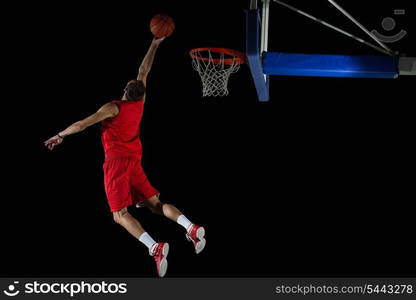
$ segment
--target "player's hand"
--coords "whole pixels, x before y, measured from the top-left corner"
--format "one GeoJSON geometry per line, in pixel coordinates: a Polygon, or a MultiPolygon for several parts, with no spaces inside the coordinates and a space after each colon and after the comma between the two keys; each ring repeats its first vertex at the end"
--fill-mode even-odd
{"type": "Polygon", "coordinates": [[[158,38],[154,37],[152,41],[153,44],[158,45],[167,37],[158,38]]]}
{"type": "Polygon", "coordinates": [[[49,150],[53,150],[54,147],[62,143],[63,142],[63,138],[61,138],[57,135],[55,135],[48,140],[44,142],[44,144],[49,150]]]}

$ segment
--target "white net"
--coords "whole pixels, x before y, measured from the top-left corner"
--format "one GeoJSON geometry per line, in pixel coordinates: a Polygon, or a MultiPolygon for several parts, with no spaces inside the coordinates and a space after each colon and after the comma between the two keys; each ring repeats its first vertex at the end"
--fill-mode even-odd
{"type": "Polygon", "coordinates": [[[211,96],[215,97],[220,96],[226,96],[229,94],[228,87],[228,81],[231,74],[236,72],[239,70],[241,62],[241,58],[231,55],[223,53],[219,53],[204,49],[200,51],[194,51],[192,57],[192,66],[199,74],[201,78],[203,89],[203,97],[211,96]]]}

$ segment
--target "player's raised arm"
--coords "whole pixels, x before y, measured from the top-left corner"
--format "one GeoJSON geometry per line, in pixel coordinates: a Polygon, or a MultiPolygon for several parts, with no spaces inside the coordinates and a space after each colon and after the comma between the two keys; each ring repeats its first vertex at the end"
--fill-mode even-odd
{"type": "Polygon", "coordinates": [[[152,67],[155,55],[158,48],[160,44],[164,39],[164,37],[162,38],[154,38],[140,66],[138,74],[137,79],[143,81],[143,82],[146,87],[147,76],[152,67]]]}
{"type": "Polygon", "coordinates": [[[64,130],[60,132],[56,135],[44,142],[45,146],[50,150],[51,150],[56,146],[62,143],[63,139],[67,136],[82,131],[88,127],[106,119],[111,117],[115,117],[119,112],[119,110],[116,104],[110,102],[102,106],[98,111],[84,119],[74,123],[64,130]]]}

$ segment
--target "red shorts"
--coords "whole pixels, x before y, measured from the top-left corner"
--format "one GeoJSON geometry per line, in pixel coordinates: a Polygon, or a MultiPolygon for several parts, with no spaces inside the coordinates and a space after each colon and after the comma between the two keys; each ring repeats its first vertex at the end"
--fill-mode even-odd
{"type": "Polygon", "coordinates": [[[126,207],[140,203],[160,193],[149,183],[146,175],[143,170],[140,158],[132,157],[124,157],[107,160],[103,164],[105,189],[109,205],[112,212],[119,211],[126,207]]]}

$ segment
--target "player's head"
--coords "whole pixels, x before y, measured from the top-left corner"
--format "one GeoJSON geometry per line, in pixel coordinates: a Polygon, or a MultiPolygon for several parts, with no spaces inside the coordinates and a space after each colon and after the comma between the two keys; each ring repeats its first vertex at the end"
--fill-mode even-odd
{"type": "Polygon", "coordinates": [[[142,99],[143,99],[145,92],[145,87],[143,81],[139,80],[132,80],[127,83],[127,85],[124,90],[126,95],[126,98],[131,101],[138,101],[142,99]]]}

